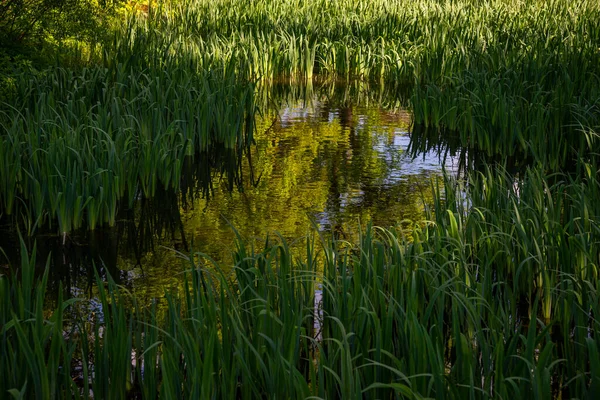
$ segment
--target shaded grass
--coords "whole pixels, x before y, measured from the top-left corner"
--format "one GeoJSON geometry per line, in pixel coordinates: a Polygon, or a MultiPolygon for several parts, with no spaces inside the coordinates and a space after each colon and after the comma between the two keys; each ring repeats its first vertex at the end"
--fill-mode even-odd
{"type": "Polygon", "coordinates": [[[29,224],[38,226],[56,220],[61,234],[85,226],[91,229],[102,223],[114,224],[119,204],[132,205],[140,196],[153,197],[158,184],[176,190],[180,189],[182,169],[188,158],[220,148],[240,153],[252,142],[254,114],[253,89],[250,83],[239,83],[237,77],[224,66],[215,65],[213,69],[206,71],[190,71],[180,68],[163,71],[134,71],[119,67],[112,69],[85,69],[79,72],[59,68],[36,77],[22,76],[18,86],[21,91],[12,106],[4,108],[0,120],[3,131],[0,137],[0,155],[3,164],[0,175],[3,186],[0,203],[5,214],[22,214],[29,224]]]}

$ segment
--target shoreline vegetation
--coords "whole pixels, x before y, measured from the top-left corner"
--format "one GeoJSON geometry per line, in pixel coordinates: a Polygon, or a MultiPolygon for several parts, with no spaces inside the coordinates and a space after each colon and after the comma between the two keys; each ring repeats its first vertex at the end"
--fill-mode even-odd
{"type": "Polygon", "coordinates": [[[594,177],[572,181],[565,175],[544,193],[544,177],[531,171],[516,188],[510,175],[488,172],[479,176],[470,193],[471,206],[467,207],[456,181],[440,184],[428,224],[417,225],[407,238],[402,232],[369,226],[356,244],[314,234],[305,238],[306,256],[295,256],[282,238],[267,239],[263,249],[247,247],[241,237],[233,254],[233,273],[225,274],[221,266],[199,254],[189,256],[183,291],[168,292],[160,303],[140,304],[127,291],[97,276],[99,309],[92,317],[77,312],[80,299],[63,300],[60,290],[56,308],[48,311],[44,293],[47,276],[34,279],[35,251],[29,256],[23,243],[20,276],[0,281],[2,327],[2,387],[16,387],[18,393],[48,397],[77,397],[92,392],[95,398],[255,398],[259,397],[316,398],[497,398],[533,396],[540,399],[592,395],[598,388],[600,373],[597,368],[598,322],[595,316],[600,305],[597,289],[599,248],[594,241],[600,226],[592,217],[599,209],[590,200],[600,187],[594,177]]]}
{"type": "Polygon", "coordinates": [[[482,156],[465,176],[430,182],[435,198],[410,231],[368,226],[354,244],[314,230],[304,238],[306,254],[297,256],[282,237],[270,236],[259,250],[239,237],[230,265],[221,265],[198,253],[188,254],[183,288],[146,305],[98,271],[97,313],[84,315],[78,305],[90,300],[59,298],[51,305],[45,295],[50,262],[42,275],[35,270],[36,250],[21,243],[21,265],[0,280],[0,397],[27,398],[342,398],[473,398],[591,398],[600,391],[600,280],[600,186],[598,170],[600,110],[600,4],[585,0],[518,1],[290,0],[174,0],[148,4],[98,3],[87,24],[74,24],[77,15],[49,5],[48,17],[29,26],[13,0],[0,5],[0,14],[13,22],[0,25],[0,218],[27,236],[43,228],[62,234],[114,224],[117,210],[154,195],[157,186],[178,192],[184,164],[220,149],[242,156],[253,143],[256,116],[266,111],[270,84],[318,80],[365,81],[395,93],[413,114],[411,149],[415,154],[439,144],[482,156]]]}
{"type": "Polygon", "coordinates": [[[0,103],[1,214],[26,220],[27,226],[54,225],[62,235],[83,226],[90,230],[101,224],[113,225],[118,204],[130,204],[141,195],[151,197],[157,182],[177,190],[184,158],[211,151],[216,145],[240,151],[252,143],[254,114],[259,111],[254,99],[263,86],[281,79],[311,81],[316,74],[329,79],[364,80],[386,85],[406,95],[415,125],[444,129],[458,136],[461,146],[491,156],[527,158],[530,164],[557,171],[582,157],[587,161],[597,149],[597,135],[600,125],[600,29],[595,23],[600,17],[599,5],[583,0],[570,4],[562,0],[531,2],[497,0],[485,2],[408,2],[382,0],[373,2],[255,1],[245,6],[238,0],[210,2],[187,0],[160,3],[130,15],[100,48],[81,42],[78,53],[81,67],[51,67],[34,73],[17,70],[3,78],[5,102],[0,103]]]}

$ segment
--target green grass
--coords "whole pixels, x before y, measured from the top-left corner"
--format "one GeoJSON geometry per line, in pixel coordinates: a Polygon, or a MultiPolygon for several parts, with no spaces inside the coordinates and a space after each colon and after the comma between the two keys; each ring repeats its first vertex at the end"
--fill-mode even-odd
{"type": "Polygon", "coordinates": [[[158,184],[176,190],[180,187],[182,168],[187,159],[207,153],[218,147],[241,152],[252,140],[254,107],[252,83],[239,83],[237,77],[224,66],[215,65],[213,69],[202,72],[178,68],[165,71],[133,71],[122,68],[106,69],[87,69],[77,72],[60,68],[36,77],[22,76],[18,86],[20,90],[12,106],[6,107],[0,118],[3,132],[0,136],[0,151],[3,164],[1,180],[3,187],[0,203],[5,214],[23,213],[35,224],[57,221],[60,233],[87,226],[90,230],[103,223],[114,224],[118,204],[130,205],[140,196],[153,197],[158,184]]]}
{"type": "Polygon", "coordinates": [[[314,236],[307,237],[305,255],[294,255],[283,238],[268,239],[262,249],[247,248],[241,238],[233,255],[233,274],[202,255],[188,258],[183,291],[166,293],[160,304],[143,305],[110,281],[106,287],[98,276],[100,309],[93,324],[73,306],[86,300],[60,301],[51,316],[43,315],[45,276],[35,286],[31,261],[24,247],[20,278],[1,278],[0,287],[2,326],[0,387],[24,391],[24,398],[77,397],[91,388],[96,396],[119,399],[136,394],[145,398],[243,398],[425,398],[575,398],[590,396],[598,389],[600,374],[597,363],[598,323],[594,317],[600,306],[598,293],[599,235],[597,195],[597,171],[590,168],[578,178],[561,175],[546,176],[539,170],[529,170],[516,185],[510,175],[486,173],[472,176],[467,198],[452,181],[441,182],[436,200],[427,223],[416,226],[409,241],[401,231],[369,227],[355,244],[314,236]],[[81,360],[85,368],[68,372],[74,360],[81,360]],[[68,374],[83,375],[83,383],[75,384],[68,374]],[[317,292],[321,302],[315,307],[317,292]]]}
{"type": "Polygon", "coordinates": [[[152,3],[147,13],[131,14],[100,47],[80,52],[80,64],[88,67],[51,68],[46,71],[17,70],[7,78],[6,102],[0,103],[0,188],[0,212],[24,220],[31,229],[52,222],[62,234],[83,226],[93,229],[100,224],[113,224],[118,203],[130,205],[138,196],[152,197],[158,180],[167,187],[178,189],[183,158],[221,145],[239,149],[252,142],[255,97],[265,97],[255,89],[255,83],[310,81],[316,76],[333,80],[368,80],[408,98],[416,124],[455,132],[462,147],[491,156],[526,158],[558,171],[575,158],[597,152],[600,108],[600,8],[595,1],[452,1],[296,1],[186,0],[152,3]]]}
{"type": "Polygon", "coordinates": [[[306,253],[298,257],[281,237],[266,239],[264,249],[251,248],[240,238],[231,265],[219,265],[200,254],[188,256],[183,287],[148,305],[97,275],[99,311],[90,320],[87,300],[58,298],[57,305],[49,306],[45,294],[48,273],[35,277],[35,252],[22,247],[22,264],[10,277],[0,276],[0,391],[15,398],[130,398],[476,398],[591,398],[600,391],[598,267],[600,263],[598,152],[600,81],[600,7],[594,1],[405,1],[189,0],[151,5],[148,15],[132,15],[95,56],[80,62],[90,66],[19,72],[2,81],[7,100],[0,105],[0,213],[24,220],[29,234],[42,224],[56,224],[62,233],[114,223],[118,207],[155,195],[158,188],[181,189],[183,165],[192,156],[202,164],[216,145],[240,153],[252,142],[257,102],[270,103],[255,85],[294,81],[363,79],[390,90],[407,90],[415,122],[413,151],[439,145],[484,156],[464,179],[433,182],[436,198],[423,221],[410,232],[369,227],[354,244],[313,235],[305,239],[306,253]]]}

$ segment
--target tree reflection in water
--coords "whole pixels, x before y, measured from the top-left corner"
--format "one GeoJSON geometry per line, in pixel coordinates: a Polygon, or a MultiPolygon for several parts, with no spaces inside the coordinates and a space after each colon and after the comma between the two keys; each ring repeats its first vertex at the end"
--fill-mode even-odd
{"type": "MultiPolygon", "coordinates": [[[[396,226],[405,220],[418,221],[423,218],[424,204],[432,200],[430,178],[441,175],[442,167],[456,170],[461,149],[452,149],[452,155],[442,160],[444,146],[435,147],[427,136],[420,143],[410,139],[411,119],[400,96],[381,88],[370,89],[360,82],[349,85],[321,84],[302,86],[277,85],[262,90],[256,98],[261,111],[258,117],[254,145],[236,152],[216,148],[187,162],[184,166],[180,193],[158,188],[154,198],[138,200],[133,208],[120,210],[116,227],[71,234],[64,247],[57,236],[38,237],[39,263],[43,263],[47,254],[51,254],[53,286],[61,279],[71,295],[89,294],[94,280],[93,265],[102,266],[101,273],[110,273],[117,282],[135,291],[141,300],[161,295],[165,287],[179,284],[179,274],[184,267],[176,251],[187,254],[192,250],[205,253],[227,265],[234,240],[234,234],[227,220],[247,239],[263,243],[268,234],[276,232],[291,240],[307,235],[313,220],[320,229],[349,240],[356,239],[359,224],[372,223],[383,226],[396,226]]],[[[9,239],[0,246],[9,250],[9,259],[18,260],[16,235],[9,235],[9,239]]]]}

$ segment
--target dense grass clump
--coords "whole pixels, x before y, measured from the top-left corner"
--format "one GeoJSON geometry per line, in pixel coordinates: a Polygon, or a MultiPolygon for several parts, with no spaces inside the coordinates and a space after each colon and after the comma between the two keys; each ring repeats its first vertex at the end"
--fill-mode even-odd
{"type": "Polygon", "coordinates": [[[139,199],[188,186],[182,172],[185,162],[216,159],[215,145],[237,156],[252,143],[257,103],[269,105],[269,96],[257,92],[256,85],[302,80],[310,84],[317,74],[324,80],[368,80],[383,88],[404,91],[414,115],[413,152],[439,145],[480,157],[463,179],[434,182],[435,199],[423,221],[409,231],[367,227],[356,244],[317,235],[305,238],[306,252],[298,256],[280,236],[256,250],[240,238],[231,264],[220,264],[197,252],[185,258],[183,285],[149,305],[97,274],[98,289],[91,300],[61,298],[50,306],[45,295],[48,273],[35,277],[35,249],[30,254],[22,245],[22,265],[9,276],[0,276],[0,396],[19,398],[268,398],[504,398],[591,398],[600,391],[599,335],[600,189],[598,161],[600,122],[600,5],[588,0],[387,1],[313,0],[185,0],[154,3],[132,15],[99,47],[90,47],[74,66],[38,71],[25,68],[2,78],[0,113],[0,213],[24,220],[30,233],[42,224],[58,222],[59,232],[114,223],[119,203],[130,208],[139,199]]]}
{"type": "Polygon", "coordinates": [[[183,291],[167,293],[161,304],[143,305],[111,283],[99,286],[97,298],[101,305],[93,322],[86,317],[84,300],[59,301],[51,316],[43,314],[45,276],[35,287],[31,262],[25,249],[20,279],[3,277],[0,282],[2,328],[0,386],[26,398],[68,397],[91,393],[106,399],[130,396],[172,398],[310,398],[515,398],[588,397],[599,389],[597,320],[600,304],[598,293],[599,237],[597,190],[597,174],[588,168],[581,177],[547,176],[532,169],[517,186],[508,175],[495,176],[489,172],[473,177],[467,199],[447,181],[445,200],[438,195],[430,222],[414,227],[409,241],[403,232],[369,227],[356,245],[330,239],[306,240],[306,254],[295,256],[283,239],[267,240],[262,251],[247,247],[241,241],[233,257],[233,273],[198,254],[189,259],[183,291]]]}
{"type": "Polygon", "coordinates": [[[128,16],[102,44],[91,44],[64,68],[53,68],[40,74],[21,69],[2,79],[6,101],[0,105],[0,133],[2,160],[0,211],[9,216],[19,202],[29,226],[43,220],[58,221],[60,232],[68,232],[84,224],[93,229],[99,223],[112,222],[116,202],[129,203],[140,195],[151,196],[157,175],[165,185],[177,188],[182,155],[204,150],[216,144],[239,148],[251,142],[254,111],[254,81],[269,83],[294,80],[311,80],[317,75],[327,79],[365,79],[404,92],[400,97],[409,97],[416,124],[443,128],[460,137],[461,146],[488,154],[526,158],[557,171],[576,157],[597,153],[600,109],[600,8],[595,1],[450,1],[299,1],[185,0],[154,3],[128,16]],[[110,160],[102,160],[112,147],[117,150],[110,160]]]}
{"type": "Polygon", "coordinates": [[[241,152],[252,140],[254,111],[253,90],[251,83],[239,83],[236,75],[224,66],[216,66],[212,69],[201,71],[173,68],[162,71],[128,69],[124,67],[84,69],[80,71],[58,69],[36,76],[22,76],[16,84],[19,89],[11,106],[5,108],[0,118],[3,130],[0,140],[0,179],[2,187],[0,201],[3,212],[9,216],[18,210],[32,226],[57,220],[59,232],[69,232],[82,226],[93,229],[99,224],[114,224],[119,203],[131,205],[139,196],[152,197],[158,184],[177,190],[180,185],[182,168],[186,160],[220,147],[241,152]]]}

